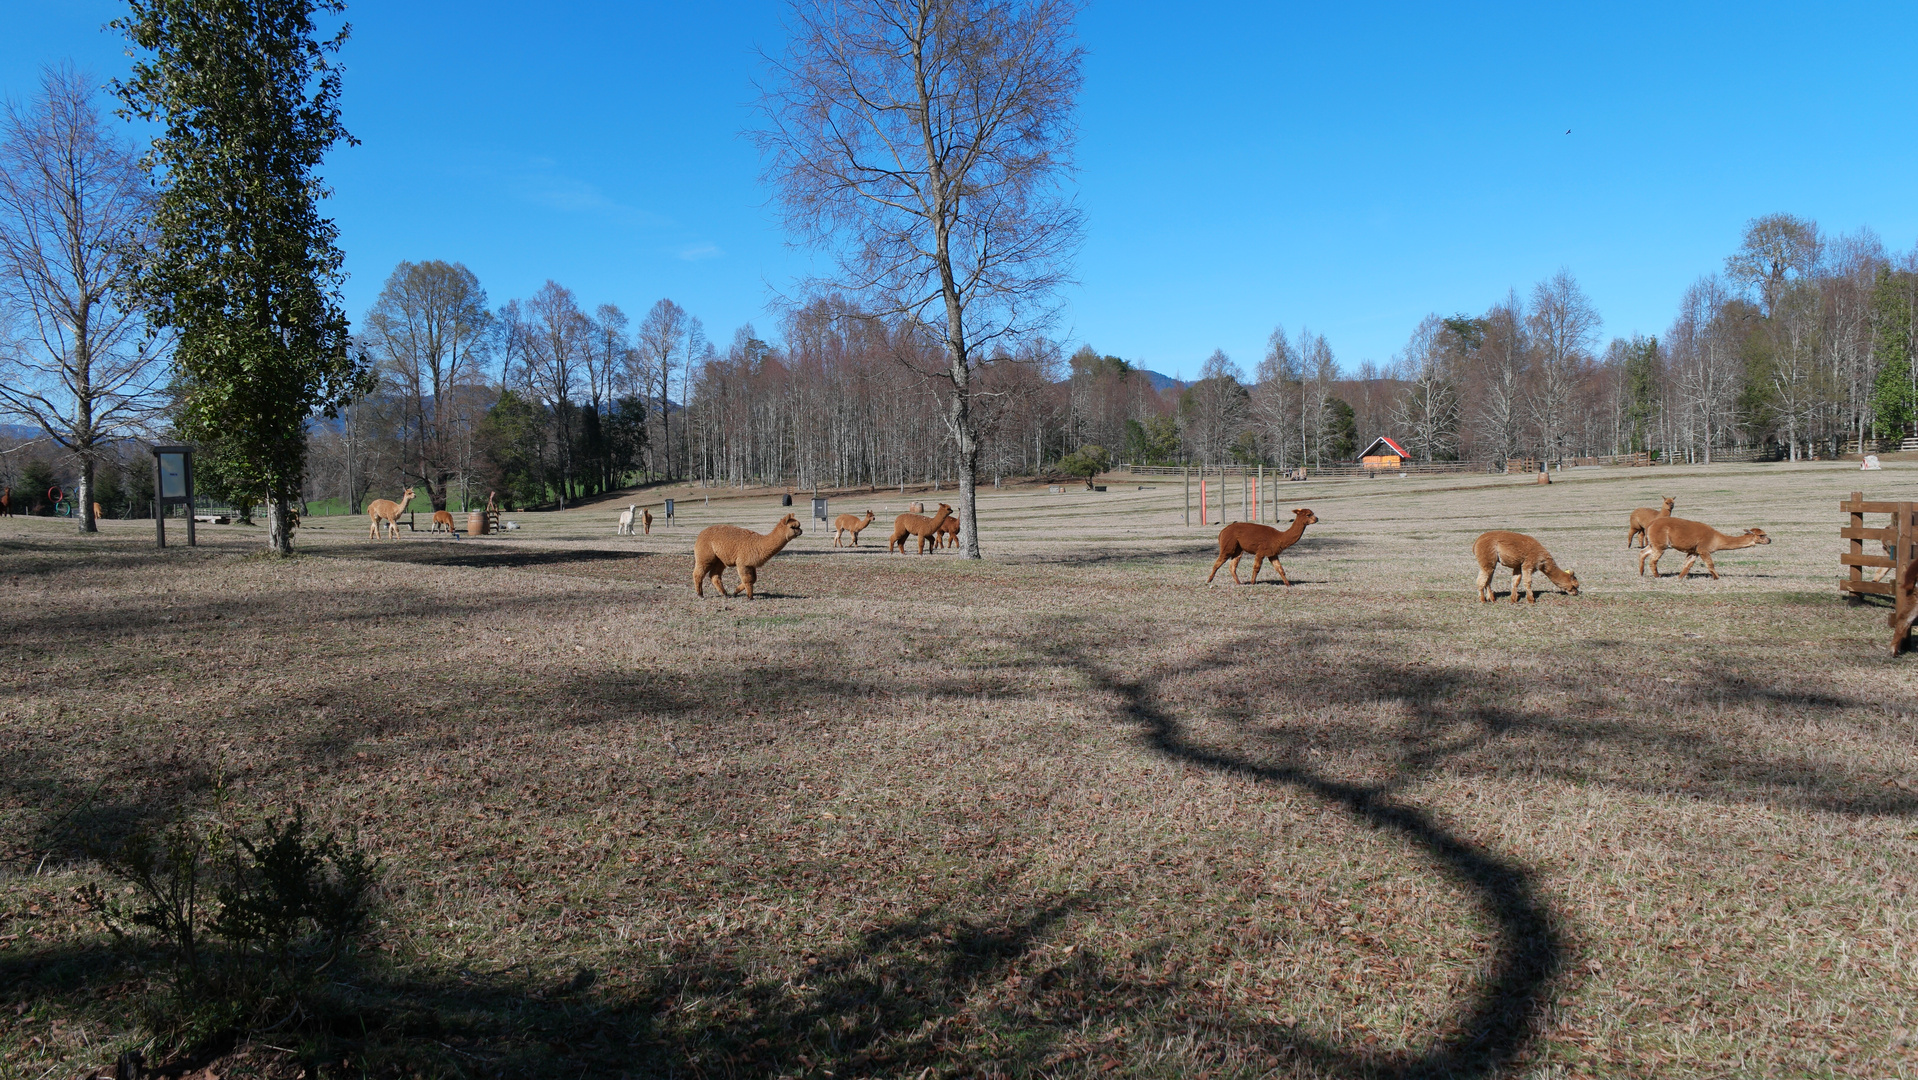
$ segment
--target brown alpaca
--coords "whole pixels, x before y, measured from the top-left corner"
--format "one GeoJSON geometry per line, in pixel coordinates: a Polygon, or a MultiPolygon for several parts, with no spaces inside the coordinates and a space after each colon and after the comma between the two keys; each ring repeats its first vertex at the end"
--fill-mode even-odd
{"type": "Polygon", "coordinates": [[[904,541],[908,535],[918,537],[918,553],[925,554],[927,541],[951,514],[953,508],[941,502],[935,515],[929,518],[918,514],[902,514],[896,517],[888,548],[889,554],[896,547],[900,553],[904,553],[904,541]]]}
{"type": "Polygon", "coordinates": [[[368,505],[371,538],[378,539],[380,535],[380,525],[384,522],[388,528],[387,538],[392,539],[397,537],[397,518],[411,502],[415,493],[413,488],[407,487],[399,503],[389,500],[376,500],[368,505]]]}
{"type": "Polygon", "coordinates": [[[457,532],[453,518],[450,512],[445,510],[436,510],[433,514],[431,531],[438,532],[443,529],[457,537],[457,532]]]}
{"type": "Polygon", "coordinates": [[[759,534],[734,525],[715,525],[702,530],[695,538],[695,592],[703,598],[703,584],[709,578],[713,579],[722,596],[737,595],[738,590],[728,593],[723,581],[723,570],[729,567],[737,569],[746,597],[751,600],[757,570],[803,532],[797,518],[789,513],[779,520],[768,534],[759,534]]]}
{"type": "Polygon", "coordinates": [[[1637,508],[1632,511],[1630,517],[1630,531],[1628,535],[1628,548],[1634,546],[1634,541],[1644,541],[1645,532],[1651,521],[1661,517],[1670,517],[1675,505],[1675,498],[1668,496],[1663,499],[1662,507],[1658,509],[1646,508],[1637,508]]]}
{"type": "Polygon", "coordinates": [[[851,546],[858,546],[858,534],[871,524],[875,516],[869,508],[863,518],[853,514],[841,514],[834,521],[835,540],[834,547],[840,547],[842,535],[850,533],[851,546]]]}
{"type": "Polygon", "coordinates": [[[1234,522],[1226,526],[1218,536],[1219,554],[1207,579],[1207,585],[1212,582],[1218,570],[1228,559],[1232,560],[1231,574],[1235,583],[1242,584],[1237,573],[1243,555],[1250,553],[1256,557],[1250,583],[1255,583],[1263,562],[1270,560],[1286,586],[1291,584],[1277,556],[1301,538],[1306,526],[1319,521],[1310,509],[1299,508],[1294,510],[1295,518],[1285,531],[1257,523],[1234,522]]]}
{"type": "Polygon", "coordinates": [[[1498,566],[1502,564],[1512,570],[1512,602],[1517,603],[1523,590],[1528,602],[1536,603],[1533,581],[1534,571],[1541,571],[1556,585],[1569,595],[1579,595],[1579,585],[1576,575],[1559,567],[1540,542],[1528,535],[1509,531],[1488,531],[1476,539],[1472,550],[1480,569],[1477,580],[1480,602],[1488,602],[1496,598],[1490,583],[1498,566]]]}
{"type": "Polygon", "coordinates": [[[650,535],[650,528],[653,521],[653,515],[649,509],[642,509],[641,511],[644,535],[650,535]]]}
{"type": "Polygon", "coordinates": [[[959,543],[960,521],[955,517],[948,517],[946,521],[940,525],[934,538],[936,547],[948,547],[957,548],[959,543]]]}
{"type": "Polygon", "coordinates": [[[1712,579],[1718,579],[1712,557],[1712,553],[1772,543],[1762,529],[1753,528],[1740,535],[1729,535],[1718,531],[1706,524],[1689,520],[1666,517],[1654,520],[1647,528],[1647,548],[1640,554],[1639,571],[1642,576],[1649,556],[1653,577],[1659,577],[1658,563],[1667,547],[1686,553],[1689,557],[1678,575],[1683,580],[1698,559],[1703,558],[1712,579]]]}
{"type": "Polygon", "coordinates": [[[0,489],[0,516],[4,516],[9,517],[14,516],[11,495],[11,491],[10,486],[0,489]]]}
{"type": "Polygon", "coordinates": [[[1893,594],[1897,597],[1895,610],[1888,618],[1888,623],[1892,629],[1892,651],[1895,656],[1900,652],[1918,619],[1918,561],[1907,565],[1893,594]]]}

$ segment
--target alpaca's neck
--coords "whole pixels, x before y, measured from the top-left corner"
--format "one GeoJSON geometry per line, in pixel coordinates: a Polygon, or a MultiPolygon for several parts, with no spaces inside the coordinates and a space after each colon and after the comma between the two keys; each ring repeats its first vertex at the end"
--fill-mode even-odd
{"type": "Polygon", "coordinates": [[[1306,525],[1301,517],[1295,517],[1294,521],[1281,533],[1281,537],[1289,543],[1296,540],[1303,532],[1306,525]]]}
{"type": "Polygon", "coordinates": [[[778,529],[772,533],[762,535],[760,546],[767,556],[775,555],[787,545],[792,537],[790,531],[783,529],[778,529]]]}
{"type": "Polygon", "coordinates": [[[1744,548],[1757,545],[1758,540],[1756,536],[1748,533],[1734,536],[1714,531],[1717,541],[1716,545],[1720,550],[1744,548]]]}

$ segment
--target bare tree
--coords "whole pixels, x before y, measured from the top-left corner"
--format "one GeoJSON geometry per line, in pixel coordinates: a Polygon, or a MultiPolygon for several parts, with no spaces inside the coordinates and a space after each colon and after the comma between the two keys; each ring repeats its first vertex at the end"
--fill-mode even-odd
{"type": "Polygon", "coordinates": [[[132,272],[149,238],[150,196],[133,151],[105,129],[93,103],[93,84],[69,66],[45,71],[40,94],[29,106],[8,102],[0,132],[0,405],[37,425],[80,462],[78,521],[80,531],[95,532],[95,471],[110,441],[133,430],[158,402],[154,340],[146,334],[143,314],[130,293],[132,272]]]}
{"type": "Polygon", "coordinates": [[[1822,242],[1815,222],[1786,214],[1774,214],[1752,219],[1748,222],[1740,250],[1726,259],[1726,275],[1741,286],[1758,288],[1765,316],[1772,315],[1788,284],[1815,271],[1822,253],[1822,242]]]}
{"type": "Polygon", "coordinates": [[[435,510],[447,509],[447,482],[460,474],[471,425],[475,422],[473,385],[482,375],[478,368],[486,353],[491,314],[477,277],[463,264],[432,260],[420,263],[402,262],[393,271],[364,321],[363,341],[384,380],[400,394],[404,411],[403,434],[408,450],[402,471],[423,485],[435,510]]]}
{"type": "Polygon", "coordinates": [[[657,470],[662,479],[673,479],[670,447],[671,373],[685,361],[689,339],[690,321],[684,309],[670,299],[661,299],[654,304],[639,327],[636,353],[638,363],[650,380],[656,380],[659,396],[660,437],[654,449],[663,457],[657,470]]]}
{"type": "Polygon", "coordinates": [[[1401,377],[1407,384],[1393,414],[1394,421],[1410,444],[1409,449],[1424,463],[1452,457],[1458,449],[1459,398],[1447,361],[1447,324],[1438,315],[1428,315],[1415,330],[1399,362],[1401,377]]]}
{"type": "Polygon", "coordinates": [[[1539,378],[1533,405],[1546,457],[1563,458],[1572,421],[1571,412],[1584,366],[1590,362],[1590,349],[1602,324],[1597,311],[1568,271],[1561,269],[1549,280],[1535,285],[1527,326],[1538,357],[1539,378]]]}
{"type": "Polygon", "coordinates": [[[938,328],[945,356],[944,417],[959,456],[961,533],[966,557],[979,558],[975,490],[981,436],[972,401],[975,368],[990,356],[992,343],[1044,327],[1053,314],[1051,297],[1080,238],[1080,216],[1064,190],[1075,133],[1071,113],[1081,82],[1082,51],[1071,38],[1077,4],[1064,0],[795,0],[787,55],[771,62],[773,83],[761,103],[768,124],[756,134],[791,229],[808,242],[839,253],[838,286],[865,299],[869,313],[881,318],[905,317],[938,328]]]}
{"type": "Polygon", "coordinates": [[[552,412],[554,427],[554,452],[558,466],[558,498],[561,509],[566,507],[573,475],[572,462],[575,420],[575,398],[590,342],[590,321],[580,309],[572,291],[549,280],[526,306],[523,365],[529,390],[552,412]]]}
{"type": "Polygon", "coordinates": [[[1253,412],[1264,427],[1267,441],[1280,468],[1286,468],[1291,462],[1291,450],[1296,446],[1299,450],[1298,462],[1305,461],[1303,441],[1293,439],[1302,429],[1300,425],[1305,391],[1300,356],[1281,327],[1275,327],[1268,339],[1267,351],[1257,370],[1257,385],[1253,394],[1253,412]]]}

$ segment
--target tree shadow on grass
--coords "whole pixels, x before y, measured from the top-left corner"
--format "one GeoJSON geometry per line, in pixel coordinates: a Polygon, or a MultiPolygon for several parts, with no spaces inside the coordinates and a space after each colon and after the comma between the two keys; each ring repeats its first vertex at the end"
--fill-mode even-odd
{"type": "Polygon", "coordinates": [[[316,553],[314,557],[340,560],[403,563],[419,565],[496,569],[535,568],[622,561],[649,558],[658,553],[643,550],[619,551],[595,548],[553,548],[511,549],[495,544],[468,546],[410,545],[390,551],[349,552],[332,550],[316,553]]]}

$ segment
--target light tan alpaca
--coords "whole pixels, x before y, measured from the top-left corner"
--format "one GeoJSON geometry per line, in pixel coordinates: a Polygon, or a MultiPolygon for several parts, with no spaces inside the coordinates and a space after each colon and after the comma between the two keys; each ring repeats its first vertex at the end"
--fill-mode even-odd
{"type": "Polygon", "coordinates": [[[368,505],[371,538],[378,539],[380,535],[380,527],[383,522],[388,528],[387,538],[392,539],[397,537],[397,517],[403,513],[413,500],[415,492],[413,488],[407,487],[399,503],[386,499],[376,500],[368,505]]]}
{"type": "Polygon", "coordinates": [[[1291,584],[1277,556],[1291,546],[1301,537],[1306,526],[1320,521],[1310,509],[1297,508],[1292,522],[1284,532],[1263,524],[1236,522],[1227,525],[1218,536],[1219,554],[1207,579],[1207,584],[1212,583],[1217,571],[1228,559],[1232,560],[1231,574],[1235,584],[1247,584],[1239,580],[1237,571],[1244,554],[1254,554],[1255,562],[1250,583],[1256,583],[1257,576],[1264,561],[1270,560],[1286,586],[1291,584]]]}
{"type": "Polygon", "coordinates": [[[715,525],[702,530],[695,539],[695,588],[698,595],[703,596],[703,584],[709,578],[713,579],[722,596],[737,595],[738,590],[728,593],[723,581],[723,570],[729,567],[736,568],[748,599],[752,598],[757,568],[763,565],[803,532],[797,518],[790,513],[779,520],[768,534],[759,534],[734,525],[715,525]]]}
{"type": "Polygon", "coordinates": [[[889,554],[896,547],[900,553],[904,553],[904,541],[908,535],[918,537],[918,553],[925,553],[927,540],[952,513],[952,508],[947,504],[939,503],[935,516],[929,518],[918,514],[902,514],[896,517],[888,548],[889,554]]]}
{"type": "Polygon", "coordinates": [[[443,529],[457,538],[458,533],[451,512],[444,510],[435,510],[433,515],[431,531],[438,532],[443,529]]]}
{"type": "Polygon", "coordinates": [[[1654,519],[1647,529],[1647,547],[1640,555],[1639,572],[1643,576],[1648,556],[1654,578],[1659,576],[1658,563],[1667,548],[1685,552],[1689,557],[1678,575],[1683,580],[1698,559],[1703,558],[1712,579],[1718,579],[1712,557],[1716,552],[1772,543],[1762,529],[1753,528],[1740,535],[1727,535],[1704,523],[1670,517],[1654,519]]]}
{"type": "Polygon", "coordinates": [[[863,518],[853,514],[841,514],[834,521],[835,540],[834,547],[840,547],[843,534],[850,534],[852,546],[858,546],[858,534],[871,524],[875,516],[869,508],[865,513],[863,518]]]}
{"type": "Polygon", "coordinates": [[[1892,629],[1892,651],[1895,656],[1900,652],[1918,619],[1918,561],[1907,565],[1894,594],[1897,598],[1894,612],[1888,618],[1888,623],[1892,629]]]}
{"type": "Polygon", "coordinates": [[[617,535],[633,535],[637,505],[629,504],[628,508],[620,514],[617,525],[617,535]]]}
{"type": "Polygon", "coordinates": [[[935,547],[940,548],[948,547],[957,548],[959,544],[960,523],[958,517],[949,517],[945,522],[941,524],[934,537],[935,547]]]}
{"type": "Polygon", "coordinates": [[[1645,531],[1650,522],[1661,517],[1670,517],[1675,505],[1675,498],[1668,496],[1663,498],[1662,507],[1658,509],[1648,508],[1637,508],[1632,511],[1630,517],[1630,531],[1628,535],[1628,548],[1633,547],[1635,541],[1643,542],[1645,535],[1645,531]]]}
{"type": "Polygon", "coordinates": [[[650,535],[650,529],[653,522],[653,516],[650,509],[641,509],[644,535],[650,535]]]}
{"type": "Polygon", "coordinates": [[[1556,585],[1569,595],[1579,595],[1579,585],[1576,575],[1559,567],[1540,542],[1528,535],[1509,531],[1488,531],[1476,539],[1472,550],[1480,569],[1477,579],[1480,602],[1489,602],[1496,598],[1490,583],[1499,565],[1512,569],[1512,602],[1517,603],[1523,590],[1528,602],[1536,603],[1533,581],[1534,571],[1541,571],[1556,585]]]}

